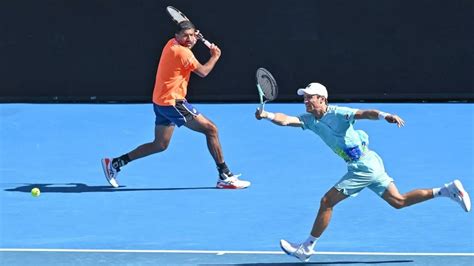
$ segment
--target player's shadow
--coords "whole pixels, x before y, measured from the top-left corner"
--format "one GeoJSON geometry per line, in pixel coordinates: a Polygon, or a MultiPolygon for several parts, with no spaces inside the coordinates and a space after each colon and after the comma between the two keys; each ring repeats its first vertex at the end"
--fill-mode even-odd
{"type": "Polygon", "coordinates": [[[269,265],[288,266],[294,266],[299,265],[297,266],[306,265],[348,265],[367,264],[373,265],[382,264],[393,264],[408,263],[412,263],[415,261],[411,260],[375,260],[369,261],[365,260],[363,261],[339,261],[317,262],[295,263],[260,263],[236,264],[232,264],[230,265],[237,266],[265,266],[269,265]]]}
{"type": "Polygon", "coordinates": [[[114,188],[110,186],[90,186],[86,184],[80,183],[46,183],[44,184],[26,184],[13,188],[5,189],[5,191],[16,192],[30,193],[32,189],[36,187],[40,189],[41,193],[80,193],[103,192],[120,192],[143,191],[159,191],[182,190],[194,190],[217,189],[214,187],[188,187],[160,188],[125,188],[123,185],[118,188],[114,188]]]}

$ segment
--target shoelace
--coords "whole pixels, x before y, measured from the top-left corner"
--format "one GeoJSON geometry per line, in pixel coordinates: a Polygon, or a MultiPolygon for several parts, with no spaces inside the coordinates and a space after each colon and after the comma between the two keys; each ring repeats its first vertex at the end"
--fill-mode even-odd
{"type": "Polygon", "coordinates": [[[237,181],[239,181],[238,177],[242,176],[240,175],[242,174],[238,174],[236,175],[232,174],[232,175],[227,177],[226,179],[222,180],[221,181],[229,183],[231,183],[231,184],[237,181]]]}
{"type": "Polygon", "coordinates": [[[304,247],[305,246],[301,244],[298,248],[296,252],[295,250],[295,253],[302,255],[307,258],[310,254],[306,254],[304,247]]]}
{"type": "Polygon", "coordinates": [[[232,184],[241,181],[237,178],[242,175],[240,174],[236,175],[234,175],[228,178],[229,179],[229,183],[230,183],[232,184]]]}
{"type": "Polygon", "coordinates": [[[307,261],[310,257],[312,254],[310,251],[308,255],[305,251],[304,246],[302,243],[300,246],[291,254],[301,260],[307,261]]]}

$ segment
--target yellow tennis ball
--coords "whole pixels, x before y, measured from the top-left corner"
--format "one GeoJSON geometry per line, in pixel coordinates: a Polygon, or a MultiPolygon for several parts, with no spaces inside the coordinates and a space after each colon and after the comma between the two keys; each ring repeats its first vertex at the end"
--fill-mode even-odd
{"type": "Polygon", "coordinates": [[[32,196],[36,197],[40,196],[41,191],[40,190],[40,189],[35,187],[35,189],[34,187],[31,191],[32,196]]]}

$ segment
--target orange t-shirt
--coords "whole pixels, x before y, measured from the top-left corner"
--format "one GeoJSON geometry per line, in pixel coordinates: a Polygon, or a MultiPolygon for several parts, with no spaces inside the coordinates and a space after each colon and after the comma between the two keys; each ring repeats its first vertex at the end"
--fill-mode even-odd
{"type": "Polygon", "coordinates": [[[187,93],[187,88],[191,72],[198,66],[198,61],[190,49],[181,45],[173,38],[169,40],[163,49],[158,67],[153,94],[153,102],[158,105],[167,106],[175,105],[177,99],[184,99],[187,93]]]}

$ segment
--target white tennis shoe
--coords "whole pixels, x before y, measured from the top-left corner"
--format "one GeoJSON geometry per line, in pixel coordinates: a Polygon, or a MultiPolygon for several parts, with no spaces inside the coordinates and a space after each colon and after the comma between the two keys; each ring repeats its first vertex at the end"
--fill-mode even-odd
{"type": "Polygon", "coordinates": [[[235,174],[228,175],[224,173],[221,173],[216,185],[217,188],[222,189],[243,189],[249,187],[252,183],[248,181],[241,180],[237,177],[241,176],[240,174],[238,175],[233,175],[235,174]]]}
{"type": "Polygon", "coordinates": [[[288,255],[295,257],[301,261],[305,262],[309,261],[310,258],[314,253],[315,252],[302,244],[295,244],[282,239],[281,241],[280,239],[280,246],[283,251],[288,255]]]}
{"type": "Polygon", "coordinates": [[[101,161],[105,176],[107,180],[112,187],[117,188],[119,187],[119,185],[116,178],[118,178],[117,177],[119,170],[113,167],[112,164],[112,160],[109,158],[103,158],[101,161]]]}
{"type": "Polygon", "coordinates": [[[460,204],[461,207],[467,212],[469,212],[471,208],[471,203],[469,194],[465,191],[463,187],[461,182],[458,180],[454,180],[454,181],[450,183],[445,185],[449,193],[450,198],[454,201],[460,204]]]}

